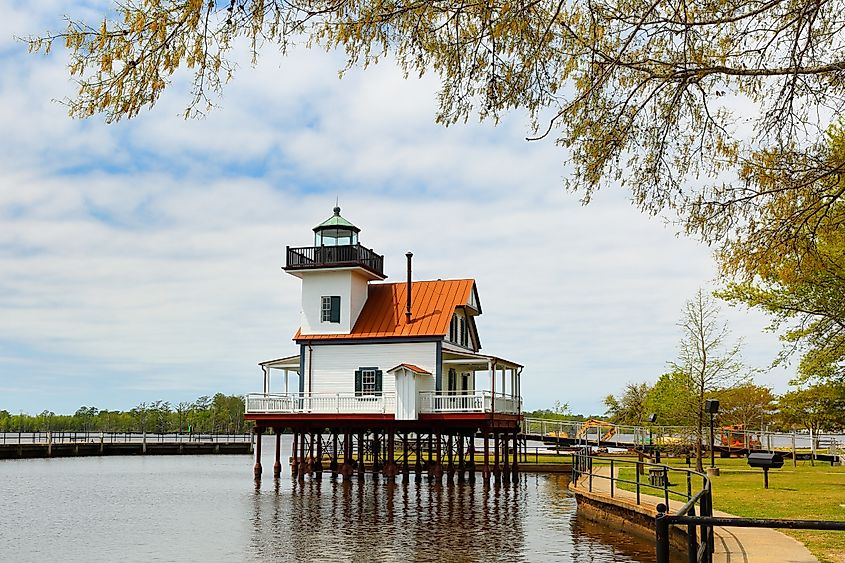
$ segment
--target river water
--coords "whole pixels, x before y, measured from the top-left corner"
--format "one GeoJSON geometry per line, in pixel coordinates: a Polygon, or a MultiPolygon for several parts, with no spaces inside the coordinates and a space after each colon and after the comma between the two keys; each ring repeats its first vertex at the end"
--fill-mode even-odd
{"type": "Polygon", "coordinates": [[[518,484],[485,487],[480,479],[473,485],[462,485],[402,484],[400,476],[394,484],[368,476],[363,483],[332,481],[326,472],[321,480],[291,481],[287,466],[278,482],[272,479],[272,442],[265,441],[265,478],[255,486],[250,456],[171,456],[80,458],[0,461],[0,561],[436,561],[568,561],[597,563],[653,560],[653,545],[626,534],[612,533],[576,515],[575,499],[568,493],[564,475],[522,474],[518,484]]]}

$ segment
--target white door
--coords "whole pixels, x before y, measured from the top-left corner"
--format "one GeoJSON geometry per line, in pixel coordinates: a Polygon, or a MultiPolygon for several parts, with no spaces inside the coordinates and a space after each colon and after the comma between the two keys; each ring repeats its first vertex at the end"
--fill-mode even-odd
{"type": "Polygon", "coordinates": [[[417,395],[415,375],[412,371],[405,369],[400,369],[395,372],[396,382],[396,395],[397,401],[395,418],[398,420],[417,420],[417,395]]]}

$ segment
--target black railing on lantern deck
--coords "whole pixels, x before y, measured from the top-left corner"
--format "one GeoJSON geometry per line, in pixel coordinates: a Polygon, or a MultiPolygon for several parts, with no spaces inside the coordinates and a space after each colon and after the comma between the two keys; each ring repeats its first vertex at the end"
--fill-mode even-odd
{"type": "Polygon", "coordinates": [[[353,245],[304,247],[287,247],[286,258],[286,270],[296,270],[343,266],[360,266],[378,275],[383,277],[383,256],[377,254],[371,250],[359,244],[353,245]]]}

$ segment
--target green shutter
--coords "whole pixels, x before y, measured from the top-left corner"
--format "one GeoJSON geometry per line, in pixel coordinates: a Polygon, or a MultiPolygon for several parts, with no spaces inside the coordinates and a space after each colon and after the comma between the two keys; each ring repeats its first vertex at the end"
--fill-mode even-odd
{"type": "Polygon", "coordinates": [[[362,393],[362,370],[355,370],[355,392],[356,396],[360,396],[362,393]]]}
{"type": "Polygon", "coordinates": [[[382,372],[381,370],[377,370],[375,371],[376,379],[375,377],[376,387],[376,392],[377,394],[381,394],[382,390],[382,372]]]}
{"type": "Polygon", "coordinates": [[[340,323],[340,296],[332,296],[331,301],[330,322],[336,323],[340,323]]]}

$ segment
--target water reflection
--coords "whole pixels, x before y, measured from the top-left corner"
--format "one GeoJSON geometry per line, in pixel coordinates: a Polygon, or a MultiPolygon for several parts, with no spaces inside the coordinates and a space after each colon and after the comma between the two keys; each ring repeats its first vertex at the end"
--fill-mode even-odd
{"type": "Polygon", "coordinates": [[[575,500],[568,494],[565,475],[523,475],[517,485],[444,484],[379,481],[332,481],[325,473],[322,480],[263,479],[256,488],[251,479],[251,460],[242,456],[152,456],[0,461],[0,498],[4,504],[0,526],[0,561],[256,561],[575,561],[580,562],[653,561],[653,545],[628,535],[611,533],[576,516],[575,500]]]}
{"type": "Polygon", "coordinates": [[[530,561],[543,560],[607,562],[648,560],[653,557],[653,547],[618,533],[618,538],[575,517],[575,502],[567,492],[565,477],[550,475],[523,475],[517,484],[485,485],[480,481],[474,484],[407,483],[367,479],[363,481],[321,480],[281,481],[254,494],[250,558],[265,561],[530,561]],[[616,545],[607,545],[609,537],[616,545]]]}

